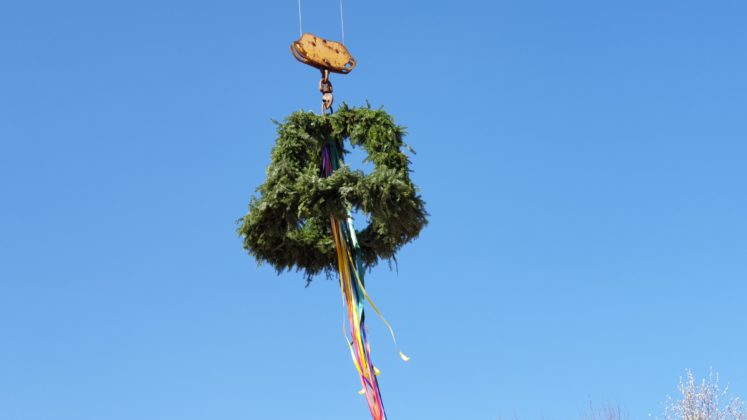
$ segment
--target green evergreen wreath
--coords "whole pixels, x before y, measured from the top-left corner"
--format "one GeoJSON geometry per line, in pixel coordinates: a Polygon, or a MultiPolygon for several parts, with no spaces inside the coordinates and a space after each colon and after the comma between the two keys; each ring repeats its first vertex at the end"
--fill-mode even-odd
{"type": "Polygon", "coordinates": [[[336,270],[337,257],[330,227],[330,215],[344,220],[350,209],[360,210],[368,216],[370,224],[356,235],[360,244],[363,263],[368,269],[382,259],[392,260],[401,246],[416,238],[428,221],[423,202],[409,176],[409,160],[402,150],[404,129],[394,123],[393,118],[381,109],[351,108],[344,104],[333,114],[324,116],[302,111],[293,113],[282,124],[278,122],[278,137],[267,172],[267,181],[257,189],[260,197],[252,197],[247,215],[243,217],[238,232],[243,238],[244,248],[260,262],[267,262],[279,272],[292,269],[303,270],[309,278],[322,271],[332,272],[336,270]],[[321,147],[330,142],[342,152],[345,138],[353,147],[361,146],[368,154],[366,161],[373,162],[374,170],[368,175],[343,165],[329,177],[321,177],[321,147]]]}

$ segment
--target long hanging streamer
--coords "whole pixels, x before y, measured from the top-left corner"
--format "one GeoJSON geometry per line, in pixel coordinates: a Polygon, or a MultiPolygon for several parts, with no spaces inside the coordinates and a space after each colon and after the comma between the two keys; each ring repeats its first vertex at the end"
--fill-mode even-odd
{"type": "MultiPolygon", "coordinates": [[[[352,219],[349,215],[345,224],[334,217],[330,217],[331,227],[336,247],[340,280],[343,302],[347,310],[350,338],[345,334],[353,360],[360,377],[362,386],[361,393],[364,393],[373,419],[378,420],[385,420],[386,416],[376,376],[378,372],[371,360],[369,343],[366,336],[365,315],[363,308],[363,301],[367,298],[364,287],[362,266],[360,256],[360,250],[352,223],[352,219]]],[[[336,145],[328,143],[322,148],[322,176],[329,176],[338,166],[339,155],[336,145]]],[[[401,355],[405,361],[407,356],[401,355]]]]}

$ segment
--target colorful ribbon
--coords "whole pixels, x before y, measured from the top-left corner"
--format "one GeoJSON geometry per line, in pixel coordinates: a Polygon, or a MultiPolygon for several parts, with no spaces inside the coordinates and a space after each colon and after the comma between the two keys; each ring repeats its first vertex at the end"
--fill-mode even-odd
{"type": "MultiPolygon", "coordinates": [[[[360,377],[362,386],[361,394],[365,394],[369,409],[374,420],[386,420],[386,415],[378,383],[376,376],[379,372],[372,362],[370,354],[370,346],[366,336],[365,317],[363,306],[364,299],[368,301],[374,310],[382,319],[389,330],[396,344],[395,336],[391,327],[371,300],[364,288],[363,273],[363,267],[360,255],[360,248],[355,233],[352,218],[349,212],[346,223],[330,216],[331,229],[335,242],[343,303],[347,310],[348,321],[350,336],[343,330],[353,360],[360,377]]],[[[338,148],[335,144],[327,143],[322,150],[322,176],[326,177],[331,175],[334,170],[338,169],[340,158],[338,148]]],[[[405,361],[410,359],[399,350],[400,357],[405,361]]]]}

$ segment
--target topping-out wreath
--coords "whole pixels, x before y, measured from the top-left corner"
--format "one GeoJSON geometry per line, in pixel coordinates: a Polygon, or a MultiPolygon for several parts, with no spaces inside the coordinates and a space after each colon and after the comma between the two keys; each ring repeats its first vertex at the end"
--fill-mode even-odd
{"type": "Polygon", "coordinates": [[[282,123],[278,123],[278,136],[265,182],[257,190],[259,194],[250,200],[248,214],[241,219],[238,231],[244,242],[244,248],[260,262],[270,263],[278,272],[295,268],[310,277],[323,271],[332,272],[337,270],[337,256],[330,226],[330,217],[345,219],[352,209],[366,214],[370,222],[367,227],[356,233],[364,266],[370,268],[381,259],[392,260],[401,246],[416,238],[427,222],[427,211],[416,187],[410,180],[409,159],[402,150],[404,129],[394,123],[393,118],[381,109],[351,108],[343,104],[333,115],[321,115],[300,111],[291,115],[282,123]],[[366,161],[373,163],[374,169],[369,175],[340,163],[339,168],[326,178],[322,176],[321,148],[327,144],[333,145],[342,157],[346,138],[353,147],[362,147],[367,153],[366,161]]]}

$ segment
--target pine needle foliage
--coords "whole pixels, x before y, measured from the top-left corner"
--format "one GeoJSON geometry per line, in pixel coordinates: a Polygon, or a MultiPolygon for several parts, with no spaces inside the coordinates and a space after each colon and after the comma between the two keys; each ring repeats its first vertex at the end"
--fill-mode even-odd
{"type": "Polygon", "coordinates": [[[381,109],[351,108],[344,104],[333,115],[322,115],[301,111],[294,113],[278,124],[278,138],[272,152],[266,180],[257,190],[258,194],[251,199],[248,213],[240,220],[239,235],[243,238],[244,248],[260,262],[271,264],[279,272],[294,269],[305,272],[307,279],[325,270],[329,274],[335,271],[337,258],[330,228],[330,217],[344,219],[350,210],[357,210],[367,214],[370,224],[357,233],[365,266],[369,269],[382,259],[391,260],[402,246],[417,237],[428,221],[425,205],[409,175],[409,158],[402,152],[404,128],[395,124],[391,116],[381,109]],[[321,148],[329,143],[343,154],[346,138],[351,146],[363,148],[367,153],[366,161],[373,162],[374,170],[369,175],[341,163],[330,177],[322,177],[321,148]]]}

